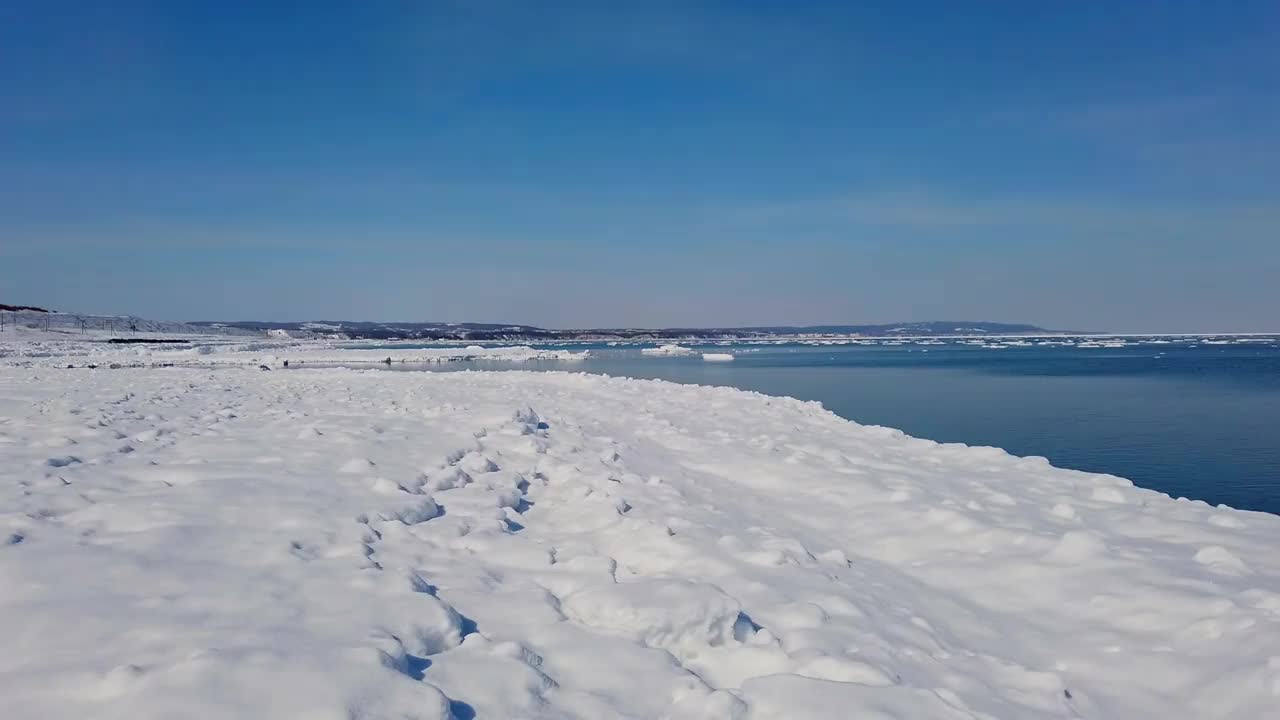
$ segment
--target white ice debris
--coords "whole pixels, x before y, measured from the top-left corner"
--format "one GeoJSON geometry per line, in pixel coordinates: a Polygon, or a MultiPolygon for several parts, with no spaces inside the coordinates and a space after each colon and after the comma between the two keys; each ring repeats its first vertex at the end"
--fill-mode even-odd
{"type": "Polygon", "coordinates": [[[993,449],[939,444],[845,421],[812,404],[733,390],[560,373],[396,373],[341,368],[259,373],[254,367],[87,369],[63,356],[42,366],[0,365],[0,715],[16,718],[331,718],[335,719],[524,718],[1238,718],[1273,717],[1280,690],[1280,517],[1176,501],[1109,476],[1063,470],[993,449]]]}
{"type": "Polygon", "coordinates": [[[514,346],[420,347],[359,348],[354,341],[334,341],[294,340],[277,336],[252,340],[198,336],[184,338],[185,344],[109,344],[104,341],[52,341],[8,343],[0,342],[0,363],[53,366],[78,365],[122,366],[127,367],[242,365],[275,368],[308,364],[331,365],[419,364],[464,361],[522,362],[538,360],[579,361],[589,357],[589,352],[514,346]]]}
{"type": "Polygon", "coordinates": [[[703,353],[702,356],[703,360],[709,362],[729,362],[734,360],[735,356],[730,353],[703,353]]]}
{"type": "Polygon", "coordinates": [[[640,353],[648,355],[671,356],[683,356],[692,355],[694,351],[686,347],[674,344],[665,344],[655,348],[643,348],[640,353]]]}

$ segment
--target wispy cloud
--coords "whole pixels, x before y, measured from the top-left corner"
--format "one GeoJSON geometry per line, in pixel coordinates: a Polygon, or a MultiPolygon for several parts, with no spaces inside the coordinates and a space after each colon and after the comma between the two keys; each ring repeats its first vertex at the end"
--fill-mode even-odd
{"type": "Polygon", "coordinates": [[[1016,229],[1061,235],[1065,233],[1140,233],[1154,239],[1198,233],[1227,233],[1252,237],[1280,233],[1280,207],[1272,203],[1197,204],[1147,203],[1076,196],[993,194],[967,196],[955,193],[924,190],[901,190],[840,193],[774,204],[745,207],[719,214],[724,227],[784,227],[791,225],[948,230],[1016,229]]]}

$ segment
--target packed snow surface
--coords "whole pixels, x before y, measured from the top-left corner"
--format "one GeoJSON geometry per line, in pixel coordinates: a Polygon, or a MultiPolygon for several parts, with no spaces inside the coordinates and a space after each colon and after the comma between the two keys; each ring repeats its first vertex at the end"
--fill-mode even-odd
{"type": "Polygon", "coordinates": [[[261,372],[253,368],[101,368],[9,365],[0,368],[0,690],[6,718],[293,718],[346,720],[453,718],[936,718],[1264,718],[1280,704],[1280,517],[1172,500],[1114,477],[1065,470],[990,448],[943,445],[841,420],[816,405],[733,390],[560,373],[407,373],[338,369],[261,372]]]}

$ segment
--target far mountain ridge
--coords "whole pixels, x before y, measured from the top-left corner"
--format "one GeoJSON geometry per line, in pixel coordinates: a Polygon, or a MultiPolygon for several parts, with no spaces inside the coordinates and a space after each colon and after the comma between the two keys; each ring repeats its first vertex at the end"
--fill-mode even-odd
{"type": "Polygon", "coordinates": [[[786,326],[638,328],[634,327],[561,329],[552,329],[529,325],[492,323],[394,322],[320,320],[313,321],[281,322],[252,320],[248,321],[198,321],[190,324],[199,326],[296,333],[338,334],[356,338],[379,339],[478,340],[519,340],[542,341],[602,339],[752,338],[802,335],[925,336],[961,336],[1050,334],[1059,332],[1033,325],[984,321],[937,321],[871,324],[786,326]]]}

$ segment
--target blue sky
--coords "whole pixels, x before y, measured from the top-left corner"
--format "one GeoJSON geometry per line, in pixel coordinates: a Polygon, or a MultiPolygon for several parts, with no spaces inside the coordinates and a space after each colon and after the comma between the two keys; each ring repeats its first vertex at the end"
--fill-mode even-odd
{"type": "Polygon", "coordinates": [[[1280,6],[1273,2],[1050,2],[310,3],[52,2],[0,5],[0,301],[175,319],[354,319],[503,321],[555,326],[785,324],[961,319],[1031,322],[1052,327],[1140,331],[1277,330],[1280,324],[1280,6]]]}

